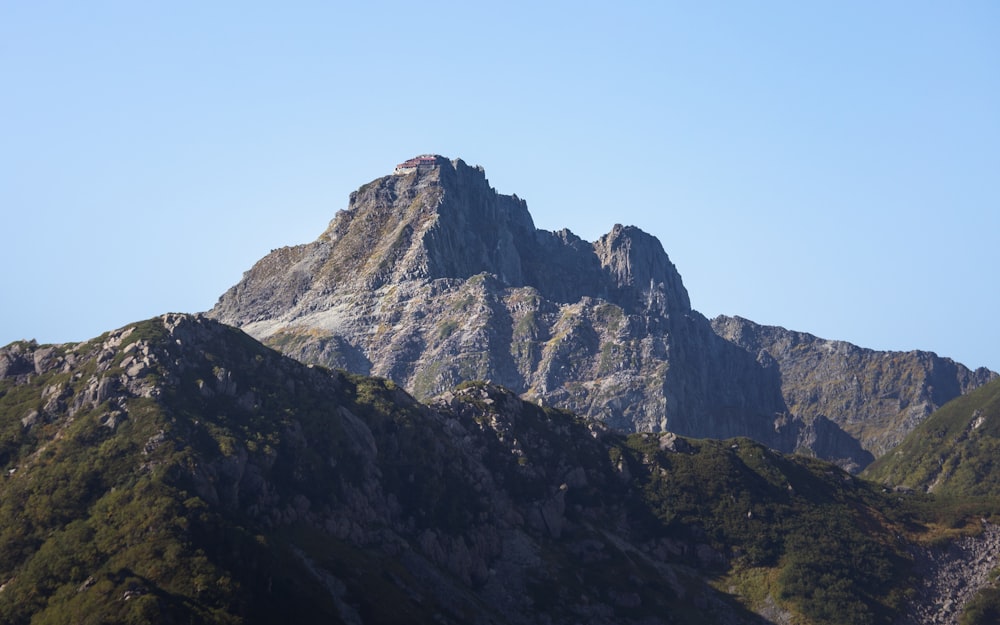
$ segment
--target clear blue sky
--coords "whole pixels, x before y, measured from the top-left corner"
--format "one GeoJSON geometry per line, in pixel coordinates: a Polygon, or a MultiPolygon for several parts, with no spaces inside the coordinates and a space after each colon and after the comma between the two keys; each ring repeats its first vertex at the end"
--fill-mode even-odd
{"type": "Polygon", "coordinates": [[[483,166],[496,190],[526,198],[538,228],[571,230],[591,241],[618,223],[633,224],[658,237],[684,278],[695,308],[707,316],[730,314],[878,349],[927,349],[967,364],[1000,370],[1000,244],[1000,2],[494,2],[51,2],[0,2],[0,201],[2,212],[0,345],[24,337],[46,342],[80,340],[165,311],[204,311],[269,249],[314,240],[354,189],[417,153],[434,152],[483,166]]]}

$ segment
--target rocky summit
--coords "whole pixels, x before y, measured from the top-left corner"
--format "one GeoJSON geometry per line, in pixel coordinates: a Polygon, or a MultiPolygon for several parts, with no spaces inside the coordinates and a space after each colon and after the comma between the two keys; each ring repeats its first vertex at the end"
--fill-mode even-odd
{"type": "Polygon", "coordinates": [[[748,436],[781,451],[805,451],[858,471],[895,444],[922,419],[949,400],[996,377],[926,353],[882,353],[755,325],[733,317],[710,321],[693,309],[680,275],[657,239],[635,227],[617,225],[593,244],[566,230],[552,232],[536,229],[524,199],[495,192],[481,168],[430,154],[401,163],[393,173],[361,186],[315,242],[276,250],[256,263],[207,315],[237,327],[298,360],[391,379],[424,400],[467,380],[490,380],[530,400],[566,408],[624,431],[667,431],[698,437],[748,436]]]}

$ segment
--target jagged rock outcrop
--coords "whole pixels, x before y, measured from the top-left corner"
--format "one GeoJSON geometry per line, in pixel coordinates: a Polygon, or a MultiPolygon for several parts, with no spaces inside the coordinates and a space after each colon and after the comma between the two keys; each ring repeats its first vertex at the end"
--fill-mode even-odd
{"type": "MultiPolygon", "coordinates": [[[[869,412],[850,412],[856,404],[832,405],[822,387],[837,383],[821,369],[806,380],[802,393],[790,393],[782,360],[765,349],[747,349],[693,310],[681,277],[657,239],[634,227],[618,225],[592,244],[567,231],[549,232],[536,229],[524,201],[492,190],[481,168],[431,155],[359,188],[316,242],[274,251],[256,263],[208,314],[300,360],[390,378],[421,398],[432,397],[467,379],[491,380],[533,400],[561,406],[626,431],[666,430],[699,437],[749,436],[780,450],[807,450],[857,470],[903,435],[903,431],[875,440],[865,431],[893,420],[871,389],[862,387],[857,402],[873,407],[869,412]]],[[[946,400],[977,382],[975,376],[965,384],[938,384],[932,400],[946,400]]],[[[909,428],[925,411],[916,411],[898,427],[909,428]]]]}

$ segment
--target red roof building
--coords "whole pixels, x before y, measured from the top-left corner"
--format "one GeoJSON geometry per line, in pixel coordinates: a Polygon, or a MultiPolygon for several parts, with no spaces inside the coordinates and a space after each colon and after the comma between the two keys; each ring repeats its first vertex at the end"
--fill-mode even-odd
{"type": "Polygon", "coordinates": [[[429,154],[425,154],[407,160],[397,165],[394,173],[407,173],[416,170],[429,168],[435,166],[442,157],[438,155],[429,154]]]}

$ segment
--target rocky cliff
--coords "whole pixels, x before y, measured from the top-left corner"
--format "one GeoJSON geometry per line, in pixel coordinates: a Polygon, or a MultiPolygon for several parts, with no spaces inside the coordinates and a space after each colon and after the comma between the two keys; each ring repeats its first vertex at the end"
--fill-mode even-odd
{"type": "MultiPolygon", "coordinates": [[[[758,359],[776,363],[781,372],[781,393],[789,411],[806,423],[817,424],[828,421],[857,441],[871,458],[880,457],[900,443],[914,428],[936,410],[958,396],[963,395],[997,377],[995,373],[983,368],[972,370],[947,358],[928,352],[883,352],[862,348],[846,342],[825,340],[806,333],[790,331],[779,327],[763,326],[742,318],[720,316],[712,321],[712,326],[720,336],[756,355],[758,359]]],[[[852,449],[816,449],[821,456],[831,458],[847,458],[852,449]]]]}
{"type": "MultiPolygon", "coordinates": [[[[780,359],[733,341],[692,308],[679,274],[657,239],[634,227],[618,226],[592,244],[567,231],[549,232],[536,229],[524,201],[491,189],[483,169],[435,156],[428,166],[405,168],[360,187],[316,242],[273,251],[247,272],[241,282],[225,293],[208,315],[238,327],[299,360],[390,378],[421,398],[433,396],[464,380],[492,380],[529,399],[567,408],[625,431],[670,431],[698,437],[749,436],[780,450],[806,450],[853,468],[862,467],[883,450],[844,425],[873,417],[880,425],[887,417],[860,391],[876,415],[834,411],[832,404],[809,403],[813,386],[790,396],[780,359]]],[[[942,403],[975,382],[940,384],[932,400],[942,403]]],[[[816,390],[834,381],[818,375],[816,390]]],[[[929,366],[929,362],[913,362],[914,370],[929,366]]]]}

